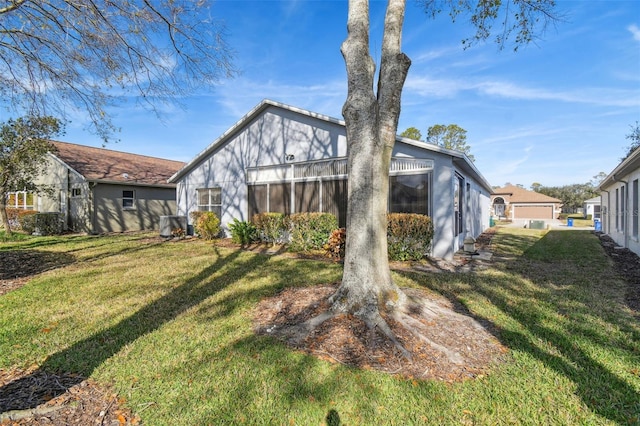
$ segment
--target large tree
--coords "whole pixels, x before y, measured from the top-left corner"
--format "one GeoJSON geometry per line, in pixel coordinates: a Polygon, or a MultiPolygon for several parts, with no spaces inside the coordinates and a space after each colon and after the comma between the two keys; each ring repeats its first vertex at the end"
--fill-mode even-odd
{"type": "Polygon", "coordinates": [[[12,233],[6,209],[7,193],[14,191],[47,192],[48,188],[36,182],[36,178],[43,171],[46,164],[45,158],[48,152],[55,152],[55,148],[50,141],[51,138],[62,133],[63,128],[59,120],[52,117],[46,116],[44,117],[25,117],[14,120],[11,119],[0,125],[0,217],[7,236],[12,233]]]}
{"type": "Polygon", "coordinates": [[[456,124],[442,125],[444,124],[437,124],[428,128],[427,137],[427,142],[449,149],[456,150],[465,153],[471,161],[475,160],[474,156],[470,153],[470,147],[467,143],[467,131],[456,124]]]}
{"type": "Polygon", "coordinates": [[[422,136],[420,130],[414,127],[410,127],[403,131],[400,135],[400,136],[418,141],[422,141],[422,136]]]}
{"type": "Polygon", "coordinates": [[[206,0],[122,0],[118,1],[104,0],[0,0],[0,94],[6,106],[30,115],[66,117],[78,109],[89,115],[91,129],[106,140],[113,136],[114,128],[107,108],[115,103],[125,94],[133,93],[144,104],[156,110],[160,102],[173,101],[182,95],[215,83],[222,76],[232,74],[229,51],[223,40],[224,27],[210,16],[206,0]]]}
{"type": "MultiPolygon", "coordinates": [[[[411,356],[398,342],[385,319],[388,314],[411,331],[420,334],[419,321],[412,320],[408,313],[416,307],[392,280],[387,255],[387,203],[389,188],[389,167],[397,132],[402,90],[411,62],[401,49],[401,40],[405,9],[405,0],[389,0],[387,5],[376,89],[376,65],[371,56],[369,37],[369,0],[350,0],[348,8],[347,37],[341,48],[347,69],[348,93],[343,109],[346,128],[349,167],[346,248],[342,282],[330,299],[331,309],[295,328],[295,340],[301,341],[308,332],[324,321],[338,314],[349,313],[363,320],[372,331],[376,329],[388,336],[406,356],[411,356]]],[[[553,0],[514,0],[504,5],[499,0],[487,1],[450,0],[450,1],[424,1],[428,12],[435,15],[446,6],[453,17],[467,11],[478,32],[464,43],[488,39],[493,22],[499,22],[497,42],[503,47],[507,37],[516,31],[516,45],[532,40],[537,26],[552,18],[553,0]]]]}

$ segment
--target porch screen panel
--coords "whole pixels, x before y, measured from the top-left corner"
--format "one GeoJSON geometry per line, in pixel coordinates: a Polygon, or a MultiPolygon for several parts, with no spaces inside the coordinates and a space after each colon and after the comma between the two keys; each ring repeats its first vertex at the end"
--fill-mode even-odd
{"type": "Polygon", "coordinates": [[[269,185],[269,211],[274,212],[287,214],[291,214],[291,183],[273,183],[269,185]]]}
{"type": "Polygon", "coordinates": [[[390,176],[390,196],[389,211],[392,213],[412,213],[428,215],[429,213],[428,208],[429,204],[428,200],[429,174],[416,174],[414,175],[404,175],[390,176]]]}
{"type": "Polygon", "coordinates": [[[347,205],[347,179],[340,179],[337,180],[322,181],[322,191],[323,195],[322,202],[322,211],[325,212],[334,214],[338,220],[340,227],[346,227],[347,205]]]}
{"type": "Polygon", "coordinates": [[[320,183],[317,181],[309,181],[305,182],[295,182],[295,211],[300,213],[315,212],[320,212],[320,183]]]}
{"type": "Polygon", "coordinates": [[[251,220],[254,215],[260,213],[266,212],[268,208],[268,199],[267,184],[263,185],[248,185],[248,220],[251,220]]]}

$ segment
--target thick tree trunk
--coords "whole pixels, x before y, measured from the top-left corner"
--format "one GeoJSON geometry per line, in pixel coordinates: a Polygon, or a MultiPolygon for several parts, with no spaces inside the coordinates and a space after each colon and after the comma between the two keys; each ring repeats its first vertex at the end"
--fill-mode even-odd
{"type": "Polygon", "coordinates": [[[343,109],[346,125],[349,169],[346,249],[343,282],[332,299],[334,312],[350,312],[375,325],[380,325],[380,310],[390,310],[404,304],[406,297],[392,280],[388,261],[387,246],[387,207],[389,188],[389,168],[400,111],[400,96],[411,61],[400,51],[401,33],[405,7],[405,0],[390,0],[387,9],[377,96],[374,90],[375,66],[369,52],[369,21],[368,0],[349,0],[348,35],[342,46],[348,77],[348,96],[343,109]]]}
{"type": "Polygon", "coordinates": [[[4,199],[5,195],[6,194],[2,193],[0,195],[0,218],[2,223],[4,227],[5,233],[7,236],[11,236],[12,234],[8,217],[6,210],[6,203],[4,199]]]}

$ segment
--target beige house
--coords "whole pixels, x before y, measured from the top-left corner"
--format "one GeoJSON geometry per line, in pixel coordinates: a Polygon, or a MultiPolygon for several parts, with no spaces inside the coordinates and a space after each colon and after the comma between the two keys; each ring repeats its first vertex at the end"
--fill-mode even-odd
{"type": "Polygon", "coordinates": [[[540,220],[551,221],[557,219],[561,211],[562,204],[561,200],[536,192],[527,190],[518,186],[508,184],[505,187],[494,189],[491,198],[492,214],[496,217],[519,222],[525,222],[529,220],[540,220]]]}
{"type": "Polygon", "coordinates": [[[37,180],[54,188],[54,197],[40,195],[34,196],[31,208],[41,212],[62,212],[64,222],[63,229],[77,232],[94,233],[152,230],[159,229],[160,216],[176,214],[175,184],[167,183],[168,178],[185,165],[181,162],[62,142],[55,141],[56,153],[49,153],[47,160],[48,164],[46,174],[37,180]]]}

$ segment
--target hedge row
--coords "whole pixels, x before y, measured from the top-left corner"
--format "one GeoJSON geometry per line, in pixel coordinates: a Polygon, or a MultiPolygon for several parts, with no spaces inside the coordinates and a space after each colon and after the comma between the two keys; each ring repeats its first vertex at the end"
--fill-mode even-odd
{"type": "MultiPolygon", "coordinates": [[[[288,216],[280,213],[261,213],[254,216],[251,222],[244,222],[236,220],[229,226],[233,241],[244,245],[257,241],[272,244],[288,244],[289,251],[300,252],[323,249],[331,258],[340,259],[344,257],[344,249],[346,238],[346,232],[344,228],[338,229],[337,217],[328,213],[296,213],[288,216]]],[[[433,237],[433,225],[430,217],[417,214],[394,213],[388,215],[388,224],[387,233],[389,260],[420,260],[428,253],[433,237]]]]}

